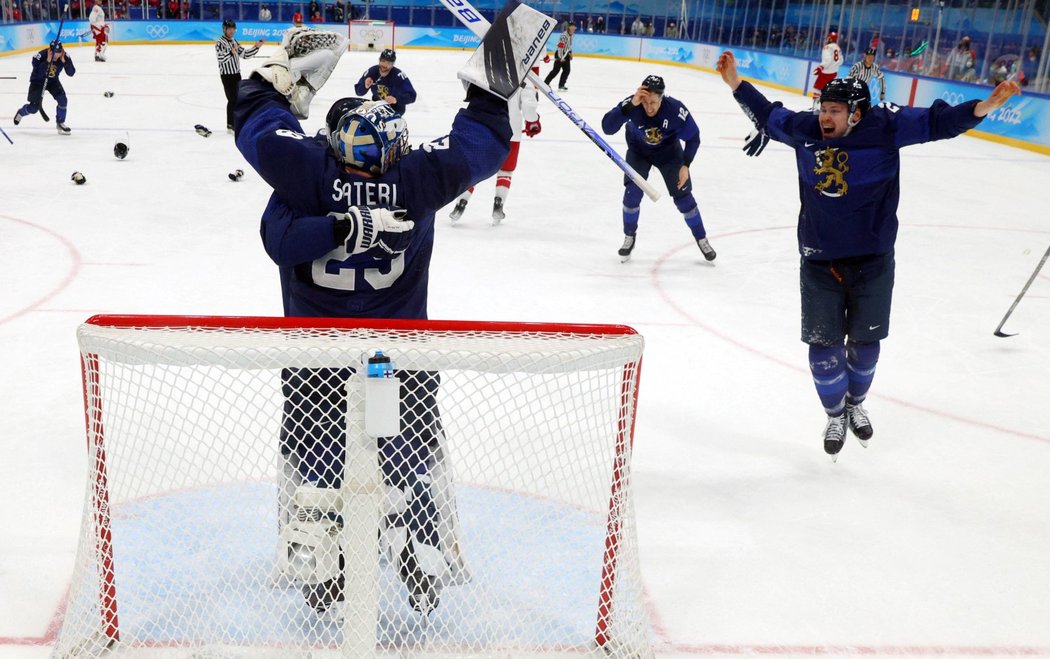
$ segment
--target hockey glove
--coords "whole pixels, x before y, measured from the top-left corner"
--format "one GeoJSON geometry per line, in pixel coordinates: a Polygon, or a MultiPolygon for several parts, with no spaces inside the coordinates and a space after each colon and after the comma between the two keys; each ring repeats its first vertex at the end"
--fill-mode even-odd
{"type": "Polygon", "coordinates": [[[343,215],[330,213],[335,219],[335,232],[336,240],[345,245],[346,250],[350,255],[368,254],[378,259],[390,259],[404,252],[412,241],[414,226],[414,222],[406,219],[406,211],[360,206],[353,206],[343,215]]]}
{"type": "Polygon", "coordinates": [[[536,121],[530,121],[526,120],[525,123],[523,133],[530,138],[533,137],[541,132],[541,126],[540,121],[538,116],[536,121]]]}
{"type": "Polygon", "coordinates": [[[544,55],[543,62],[546,63],[550,63],[551,59],[550,54],[548,53],[544,55]]]}
{"type": "Polygon", "coordinates": [[[750,157],[756,157],[761,154],[770,139],[768,134],[762,129],[755,128],[745,139],[745,144],[742,150],[750,157]]]}

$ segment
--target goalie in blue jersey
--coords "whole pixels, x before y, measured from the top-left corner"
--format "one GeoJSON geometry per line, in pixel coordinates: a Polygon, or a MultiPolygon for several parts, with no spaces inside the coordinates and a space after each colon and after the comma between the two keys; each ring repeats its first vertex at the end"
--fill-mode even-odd
{"type": "MultiPolygon", "coordinates": [[[[303,29],[290,35],[282,49],[242,83],[235,113],[236,145],[250,164],[274,190],[262,218],[261,234],[265,250],[279,267],[285,316],[426,319],[428,274],[433,245],[435,213],[470,186],[495,174],[508,154],[511,134],[505,93],[498,96],[473,84],[468,87],[468,105],[455,116],[450,133],[414,150],[409,147],[407,123],[387,102],[348,98],[336,102],[327,113],[325,134],[306,136],[297,118],[306,118],[312,98],[333,71],[346,47],[345,36],[303,29]]],[[[457,552],[455,513],[442,453],[442,430],[436,401],[437,373],[396,371],[401,384],[401,435],[379,439],[380,464],[387,493],[381,543],[408,590],[410,605],[425,615],[437,606],[442,585],[455,582],[462,568],[457,552]]],[[[285,369],[281,378],[285,400],[281,437],[287,483],[283,503],[295,502],[295,515],[286,515],[282,533],[283,551],[293,547],[317,550],[295,570],[307,600],[319,613],[343,598],[342,555],[332,548],[341,522],[334,494],[341,485],[345,453],[346,385],[351,369],[285,369]]],[[[507,52],[516,59],[500,69],[517,73],[517,80],[505,81],[516,90],[532,62],[507,52]]]]}
{"type": "Polygon", "coordinates": [[[850,430],[864,447],[873,435],[873,426],[863,404],[873,379],[882,341],[888,334],[894,273],[894,248],[898,227],[897,209],[900,191],[900,149],[907,146],[955,137],[978,125],[989,114],[1021,91],[1015,82],[1000,83],[985,100],[970,100],[953,107],[938,99],[931,107],[899,107],[888,103],[872,108],[868,85],[855,78],[834,79],[822,91],[819,113],[791,111],[766,99],[755,87],[740,78],[732,52],[722,53],[716,67],[755,128],[743,147],[748,156],[759,156],[770,138],[793,148],[798,172],[801,203],[797,231],[801,261],[801,340],[809,345],[809,366],[827,420],[823,438],[825,451],[835,460],[850,430]]]}

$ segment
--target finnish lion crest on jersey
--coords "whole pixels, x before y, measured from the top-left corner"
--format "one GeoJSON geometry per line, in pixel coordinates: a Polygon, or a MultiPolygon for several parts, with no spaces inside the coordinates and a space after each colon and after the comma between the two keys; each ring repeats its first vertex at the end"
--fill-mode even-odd
{"type": "Polygon", "coordinates": [[[380,84],[376,86],[378,94],[377,96],[378,99],[384,99],[390,95],[390,90],[386,85],[380,84]]]}
{"type": "Polygon", "coordinates": [[[663,135],[659,127],[645,128],[644,135],[646,143],[652,145],[657,145],[661,143],[663,139],[663,135]]]}
{"type": "Polygon", "coordinates": [[[849,172],[850,168],[848,164],[849,154],[836,148],[826,148],[815,152],[816,164],[813,171],[819,177],[823,177],[815,184],[815,189],[823,195],[830,197],[838,197],[845,196],[848,191],[848,185],[845,179],[845,174],[849,172]]]}

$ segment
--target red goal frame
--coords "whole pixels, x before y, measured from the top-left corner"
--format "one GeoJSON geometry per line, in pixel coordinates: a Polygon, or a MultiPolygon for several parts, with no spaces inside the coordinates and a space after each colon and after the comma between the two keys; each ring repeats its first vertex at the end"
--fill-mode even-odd
{"type": "MultiPolygon", "coordinates": [[[[530,334],[549,333],[607,335],[637,335],[633,328],[622,325],[430,320],[269,317],[142,315],[95,315],[84,321],[89,325],[119,328],[294,329],[359,329],[481,332],[488,331],[530,334]]],[[[86,431],[89,451],[93,435],[98,445],[89,459],[92,482],[92,505],[96,530],[95,547],[98,557],[100,588],[101,633],[113,643],[119,641],[119,621],[109,502],[109,493],[102,411],[102,389],[97,355],[89,353],[81,356],[86,431]],[[89,401],[97,401],[93,412],[89,401]]],[[[633,445],[642,358],[632,368],[625,365],[620,385],[621,402],[614,453],[613,476],[610,492],[594,641],[601,648],[610,641],[608,626],[613,605],[613,595],[623,522],[613,516],[628,467],[627,458],[633,445]],[[629,403],[632,389],[635,393],[633,403],[629,403]]]]}

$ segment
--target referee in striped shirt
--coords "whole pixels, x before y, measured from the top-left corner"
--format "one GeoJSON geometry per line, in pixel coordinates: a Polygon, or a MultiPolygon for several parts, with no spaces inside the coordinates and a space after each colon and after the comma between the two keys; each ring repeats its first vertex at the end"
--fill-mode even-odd
{"type": "Polygon", "coordinates": [[[862,60],[854,64],[848,72],[847,77],[855,78],[864,81],[870,87],[871,78],[875,77],[879,80],[880,102],[885,101],[885,85],[884,76],[879,66],[873,62],[877,51],[873,48],[868,48],[865,52],[862,60]]]}
{"type": "Polygon", "coordinates": [[[237,100],[239,83],[241,79],[239,58],[250,58],[256,55],[264,42],[261,38],[251,47],[246,49],[237,42],[233,37],[237,24],[231,19],[224,19],[223,24],[223,35],[215,44],[220,76],[227,100],[226,114],[227,128],[228,132],[233,133],[233,111],[237,100]]]}

